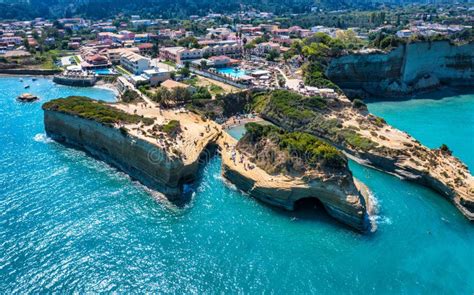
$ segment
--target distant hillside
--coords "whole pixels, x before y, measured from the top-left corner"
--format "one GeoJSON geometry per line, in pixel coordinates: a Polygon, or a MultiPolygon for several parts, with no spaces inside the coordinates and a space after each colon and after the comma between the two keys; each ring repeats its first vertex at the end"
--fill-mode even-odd
{"type": "MultiPolygon", "coordinates": [[[[387,4],[400,4],[433,2],[433,0],[258,0],[183,0],[4,0],[0,0],[0,19],[30,19],[34,17],[65,17],[79,15],[91,18],[106,18],[121,13],[130,13],[168,17],[184,17],[195,14],[202,15],[212,12],[218,13],[239,11],[240,7],[244,11],[251,7],[259,10],[277,13],[297,13],[308,12],[313,6],[330,9],[363,8],[372,8],[382,3],[387,4]]],[[[443,1],[435,0],[439,3],[443,1]]]]}

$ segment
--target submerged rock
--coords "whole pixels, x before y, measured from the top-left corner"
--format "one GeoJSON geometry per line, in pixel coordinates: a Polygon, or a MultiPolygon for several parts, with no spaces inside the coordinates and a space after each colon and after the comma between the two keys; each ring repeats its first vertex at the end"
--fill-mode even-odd
{"type": "Polygon", "coordinates": [[[19,96],[16,98],[20,101],[25,102],[32,102],[40,99],[39,98],[39,97],[29,93],[24,93],[19,96]]]}

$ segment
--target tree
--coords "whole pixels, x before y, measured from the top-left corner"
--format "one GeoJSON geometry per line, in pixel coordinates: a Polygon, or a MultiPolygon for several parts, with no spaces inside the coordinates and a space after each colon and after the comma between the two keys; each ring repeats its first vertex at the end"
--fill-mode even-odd
{"type": "Polygon", "coordinates": [[[200,46],[197,39],[196,38],[192,36],[187,36],[189,37],[185,37],[178,40],[178,45],[181,46],[189,48],[200,48],[200,46]]]}
{"type": "Polygon", "coordinates": [[[192,99],[195,100],[200,100],[211,99],[212,97],[211,93],[209,91],[206,87],[198,87],[196,92],[192,95],[192,99]]]}
{"type": "Polygon", "coordinates": [[[296,54],[301,56],[303,51],[302,50],[304,45],[302,41],[298,40],[294,42],[291,45],[290,49],[294,51],[295,53],[296,54]]]}
{"type": "Polygon", "coordinates": [[[361,41],[357,36],[357,35],[353,30],[349,29],[350,30],[340,30],[336,31],[336,40],[340,40],[345,47],[350,47],[355,48],[359,43],[360,45],[361,41]]]}
{"type": "Polygon", "coordinates": [[[192,96],[190,91],[186,88],[182,87],[176,87],[171,91],[172,93],[172,95],[171,96],[175,103],[186,103],[191,100],[192,96]]]}
{"type": "Polygon", "coordinates": [[[140,97],[138,95],[135,91],[129,90],[127,89],[121,96],[121,100],[124,102],[128,103],[136,100],[140,97]]]}
{"type": "Polygon", "coordinates": [[[161,105],[167,106],[168,105],[172,102],[172,95],[170,91],[166,88],[162,87],[160,87],[151,97],[152,100],[160,104],[161,105]]]}
{"type": "Polygon", "coordinates": [[[247,50],[251,50],[255,48],[256,47],[254,43],[250,42],[252,43],[248,43],[243,47],[247,50]]]}
{"type": "Polygon", "coordinates": [[[201,59],[200,65],[201,69],[206,69],[207,67],[207,62],[204,58],[202,61],[201,59]]]}
{"type": "Polygon", "coordinates": [[[23,45],[27,51],[30,49],[30,46],[27,38],[25,38],[27,37],[23,38],[23,45]]]}
{"type": "Polygon", "coordinates": [[[157,42],[153,42],[153,47],[152,45],[151,53],[152,57],[157,57],[159,54],[159,47],[157,42]]]}
{"type": "Polygon", "coordinates": [[[267,60],[270,61],[275,61],[275,59],[276,59],[280,56],[280,52],[278,50],[274,49],[270,50],[266,57],[267,60]]]}
{"type": "Polygon", "coordinates": [[[178,71],[178,75],[179,74],[184,77],[188,77],[190,76],[190,72],[189,67],[186,67],[186,66],[182,68],[178,71]]]}
{"type": "Polygon", "coordinates": [[[320,61],[328,56],[329,51],[329,47],[326,45],[322,43],[312,43],[308,46],[304,46],[302,51],[303,55],[311,61],[320,61]]]}

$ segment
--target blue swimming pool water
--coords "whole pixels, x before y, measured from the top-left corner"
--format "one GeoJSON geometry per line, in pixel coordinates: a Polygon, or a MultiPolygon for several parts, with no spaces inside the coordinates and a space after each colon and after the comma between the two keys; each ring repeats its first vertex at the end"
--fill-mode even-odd
{"type": "Polygon", "coordinates": [[[246,71],[236,67],[227,67],[225,68],[219,68],[216,70],[220,73],[224,74],[229,75],[235,78],[239,78],[246,74],[246,71]]]}
{"type": "Polygon", "coordinates": [[[92,72],[96,73],[94,74],[103,75],[109,75],[113,74],[113,70],[108,68],[105,68],[101,69],[93,69],[92,72]]]}
{"type": "MultiPolygon", "coordinates": [[[[152,194],[122,173],[77,151],[53,142],[45,136],[40,103],[55,97],[70,95],[85,95],[107,100],[113,99],[114,94],[103,89],[62,87],[42,78],[31,84],[30,92],[40,96],[42,102],[29,104],[18,103],[15,98],[25,90],[17,79],[0,77],[0,289],[3,293],[64,292],[159,291],[166,293],[264,293],[296,294],[309,293],[334,294],[392,294],[396,293],[471,294],[474,289],[474,226],[461,216],[451,204],[434,192],[385,174],[351,163],[354,174],[368,184],[379,202],[378,231],[370,235],[362,235],[343,227],[330,218],[310,212],[287,212],[267,206],[244,195],[225,183],[220,174],[221,158],[215,157],[204,167],[191,202],[184,208],[176,208],[164,201],[160,194],[152,194]]],[[[438,101],[411,101],[398,104],[376,103],[368,106],[375,113],[386,116],[389,122],[417,134],[421,141],[436,146],[444,142],[470,166],[474,165],[472,156],[474,132],[472,123],[474,96],[450,96],[438,101]]]]}

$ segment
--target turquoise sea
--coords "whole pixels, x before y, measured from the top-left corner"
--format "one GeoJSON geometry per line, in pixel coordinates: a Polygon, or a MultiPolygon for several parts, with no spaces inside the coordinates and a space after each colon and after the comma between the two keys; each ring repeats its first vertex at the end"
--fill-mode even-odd
{"type": "MultiPolygon", "coordinates": [[[[336,223],[322,212],[287,212],[267,206],[241,194],[223,181],[220,175],[220,158],[215,157],[204,167],[192,200],[183,208],[174,207],[118,171],[79,152],[50,141],[44,134],[42,102],[56,97],[77,94],[108,100],[113,100],[113,93],[100,89],[85,89],[55,86],[50,80],[27,81],[32,87],[27,91],[41,96],[41,102],[23,105],[14,99],[25,90],[17,78],[0,78],[0,293],[54,292],[160,291],[166,293],[210,293],[347,294],[389,294],[393,293],[470,294],[474,293],[474,224],[470,223],[448,202],[434,192],[396,178],[352,163],[354,174],[368,184],[373,191],[379,205],[377,233],[361,235],[336,223]]],[[[474,167],[474,95],[459,96],[450,92],[444,99],[372,103],[369,108],[392,124],[412,133],[429,146],[437,146],[444,142],[470,166],[474,167]]]]}

